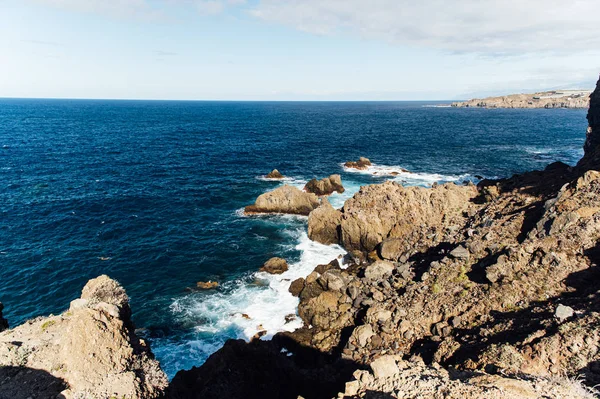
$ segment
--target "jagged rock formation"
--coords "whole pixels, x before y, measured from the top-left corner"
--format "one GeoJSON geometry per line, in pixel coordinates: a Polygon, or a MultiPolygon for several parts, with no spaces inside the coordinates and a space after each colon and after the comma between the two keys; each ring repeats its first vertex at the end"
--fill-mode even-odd
{"type": "Polygon", "coordinates": [[[254,204],[245,207],[245,214],[275,213],[279,213],[303,215],[307,215],[313,210],[317,208],[320,204],[318,197],[314,194],[305,192],[293,186],[285,185],[263,194],[258,197],[254,204]]]}
{"type": "Polygon", "coordinates": [[[1,332],[9,328],[9,325],[7,320],[2,317],[2,312],[4,307],[2,303],[0,301],[0,332],[1,332]]]}
{"type": "Polygon", "coordinates": [[[339,227],[331,228],[332,220],[337,220],[337,214],[326,208],[317,211],[309,220],[309,236],[316,240],[327,244],[333,242],[333,231],[339,231],[339,242],[348,250],[372,251],[385,240],[396,237],[406,241],[408,247],[420,242],[423,246],[430,246],[432,241],[440,240],[449,228],[452,235],[462,222],[462,212],[468,212],[471,207],[469,201],[479,194],[474,186],[458,186],[452,183],[437,186],[430,189],[418,187],[405,187],[395,182],[388,181],[380,185],[373,185],[364,187],[343,205],[339,219],[339,227]],[[310,232],[324,232],[321,234],[311,234],[310,232]],[[323,226],[328,226],[326,230],[323,226]]]}
{"type": "Polygon", "coordinates": [[[310,180],[304,187],[304,191],[315,194],[319,196],[323,196],[332,194],[334,192],[343,193],[345,190],[342,184],[341,175],[335,174],[320,180],[314,179],[310,180]]]}
{"type": "Polygon", "coordinates": [[[59,393],[58,398],[89,398],[93,399],[120,398],[157,398],[162,395],[168,384],[167,378],[144,341],[136,337],[130,317],[131,312],[125,291],[117,282],[104,275],[88,282],[82,292],[81,298],[73,301],[68,311],[58,316],[40,317],[0,334],[0,370],[11,370],[0,383],[0,398],[28,397],[49,398],[59,393]],[[38,378],[46,382],[40,384],[38,378]]]}
{"type": "Polygon", "coordinates": [[[372,165],[371,161],[367,158],[363,157],[360,157],[358,161],[349,161],[344,164],[344,167],[349,168],[351,168],[361,170],[367,169],[368,167],[372,165]]]}
{"type": "Polygon", "coordinates": [[[481,108],[587,108],[589,105],[589,95],[590,91],[582,90],[564,90],[562,91],[556,91],[542,92],[531,94],[515,94],[503,96],[489,97],[482,99],[474,99],[463,102],[457,102],[451,103],[452,107],[466,108],[470,107],[481,108]]]}
{"type": "Polygon", "coordinates": [[[585,154],[581,161],[577,165],[585,169],[592,169],[596,170],[600,169],[600,79],[594,91],[590,96],[590,105],[587,116],[588,126],[584,148],[585,154]]]}

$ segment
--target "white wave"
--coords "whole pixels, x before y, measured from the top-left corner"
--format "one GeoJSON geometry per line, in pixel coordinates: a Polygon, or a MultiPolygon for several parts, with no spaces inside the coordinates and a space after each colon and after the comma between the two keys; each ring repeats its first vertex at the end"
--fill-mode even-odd
{"type": "MultiPolygon", "coordinates": [[[[182,344],[187,351],[193,346],[197,365],[202,362],[228,339],[233,338],[249,340],[260,331],[267,331],[261,339],[270,339],[275,333],[283,331],[292,331],[302,326],[302,321],[297,317],[296,312],[299,300],[288,292],[291,282],[300,277],[306,277],[317,265],[326,263],[343,256],[346,252],[338,245],[327,246],[310,240],[304,230],[294,230],[289,233],[297,238],[295,249],[301,252],[299,261],[289,264],[289,270],[279,275],[273,275],[263,272],[257,272],[240,279],[223,284],[218,290],[193,293],[175,300],[169,308],[175,317],[183,326],[192,323],[197,334],[197,339],[188,340],[175,348],[171,345],[170,350],[178,353],[182,352],[182,344]]],[[[161,345],[164,350],[168,345],[161,345]]],[[[184,356],[189,358],[189,353],[184,356]]]]}
{"type": "Polygon", "coordinates": [[[426,186],[430,186],[434,183],[459,182],[467,180],[474,180],[474,178],[468,174],[456,175],[448,175],[433,173],[427,173],[411,172],[400,166],[394,166],[373,164],[362,170],[347,167],[342,164],[342,166],[346,172],[370,175],[374,177],[391,177],[391,180],[397,181],[405,185],[426,186]]]}
{"type": "Polygon", "coordinates": [[[255,178],[260,181],[277,182],[283,184],[299,185],[301,184],[302,186],[307,183],[307,180],[297,177],[285,177],[280,179],[274,178],[268,178],[265,176],[256,176],[255,178]]]}

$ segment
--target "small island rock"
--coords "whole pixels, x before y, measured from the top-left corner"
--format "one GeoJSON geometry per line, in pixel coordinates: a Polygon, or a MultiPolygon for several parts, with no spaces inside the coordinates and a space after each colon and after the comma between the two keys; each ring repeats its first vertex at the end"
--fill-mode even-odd
{"type": "Polygon", "coordinates": [[[288,265],[285,259],[277,257],[273,257],[265,262],[263,266],[258,271],[265,272],[272,274],[281,274],[288,270],[288,265]]]}
{"type": "Polygon", "coordinates": [[[273,169],[271,172],[266,175],[266,178],[273,179],[283,179],[284,177],[277,169],[273,169]]]}
{"type": "Polygon", "coordinates": [[[262,194],[256,199],[255,204],[245,207],[245,214],[273,213],[279,213],[303,215],[307,215],[313,210],[317,208],[320,204],[318,197],[314,194],[304,192],[294,186],[284,185],[269,192],[262,194]]]}

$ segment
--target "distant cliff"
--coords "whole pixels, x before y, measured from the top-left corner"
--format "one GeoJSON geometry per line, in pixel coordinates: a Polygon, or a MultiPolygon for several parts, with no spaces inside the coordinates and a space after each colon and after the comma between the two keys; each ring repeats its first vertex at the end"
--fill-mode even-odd
{"type": "Polygon", "coordinates": [[[528,94],[517,94],[479,99],[473,99],[463,102],[455,102],[451,104],[453,107],[468,108],[466,107],[485,108],[589,108],[589,100],[590,90],[562,90],[560,91],[551,91],[528,94]]]}

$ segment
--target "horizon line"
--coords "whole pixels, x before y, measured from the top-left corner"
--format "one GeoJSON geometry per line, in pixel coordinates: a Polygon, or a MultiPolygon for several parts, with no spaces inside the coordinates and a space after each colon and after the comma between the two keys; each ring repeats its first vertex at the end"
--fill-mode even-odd
{"type": "Polygon", "coordinates": [[[64,100],[87,101],[128,101],[181,102],[449,102],[468,101],[463,99],[455,99],[451,100],[447,99],[425,100],[363,100],[357,99],[349,100],[341,99],[333,100],[295,99],[276,99],[270,100],[266,99],[262,100],[234,99],[171,99],[149,98],[102,98],[66,97],[8,97],[0,96],[0,100],[64,100]]]}

